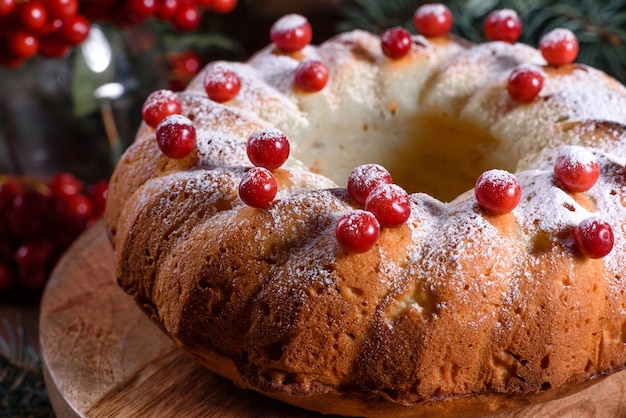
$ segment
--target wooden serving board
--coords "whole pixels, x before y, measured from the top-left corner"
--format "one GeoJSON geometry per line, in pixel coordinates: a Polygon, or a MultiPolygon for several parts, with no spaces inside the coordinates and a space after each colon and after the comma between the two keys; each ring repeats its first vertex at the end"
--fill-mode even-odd
{"type": "MultiPolygon", "coordinates": [[[[59,417],[242,417],[316,417],[320,416],[238,388],[199,365],[172,342],[135,306],[133,301],[116,285],[113,268],[113,253],[105,232],[104,224],[100,222],[89,229],[76,241],[57,266],[49,281],[41,302],[39,338],[45,379],[52,405],[59,417]]],[[[603,380],[590,388],[564,399],[491,416],[501,418],[525,418],[536,417],[557,418],[626,417],[626,373],[619,373],[603,380]]]]}

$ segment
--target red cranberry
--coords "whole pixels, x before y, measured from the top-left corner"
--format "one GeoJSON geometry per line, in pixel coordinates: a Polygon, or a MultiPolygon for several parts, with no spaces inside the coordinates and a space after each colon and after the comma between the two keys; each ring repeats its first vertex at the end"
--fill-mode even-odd
{"type": "Polygon", "coordinates": [[[598,218],[592,217],[584,220],[575,228],[574,233],[575,242],[578,249],[584,256],[595,259],[604,257],[610,253],[614,244],[614,236],[611,226],[606,222],[598,218]]]}
{"type": "Polygon", "coordinates": [[[90,29],[90,24],[88,19],[81,15],[74,15],[63,19],[59,32],[60,36],[69,44],[73,46],[81,44],[88,36],[90,29]]]}
{"type": "Polygon", "coordinates": [[[17,17],[24,27],[25,29],[36,31],[44,26],[48,18],[45,6],[39,0],[33,0],[20,3],[17,9],[17,17]]]}
{"type": "Polygon", "coordinates": [[[446,36],[450,31],[453,24],[453,17],[449,8],[443,4],[424,4],[417,9],[413,16],[413,20],[414,26],[417,32],[427,37],[446,36]]]}
{"type": "Polygon", "coordinates": [[[192,122],[184,116],[175,114],[166,117],[156,128],[156,139],[159,147],[164,154],[170,158],[178,159],[187,156],[195,148],[196,138],[196,130],[192,122]]]}
{"type": "Polygon", "coordinates": [[[225,14],[229,13],[234,10],[238,3],[238,0],[212,0],[211,9],[214,12],[220,14],[225,14]]]}
{"type": "Polygon", "coordinates": [[[205,90],[209,98],[215,102],[222,103],[229,101],[235,98],[239,92],[241,87],[241,82],[239,76],[233,71],[222,68],[214,68],[205,74],[204,83],[205,90]]]}
{"type": "Polygon", "coordinates": [[[398,59],[404,57],[411,50],[412,40],[410,32],[404,28],[400,27],[395,27],[385,31],[381,37],[381,47],[384,54],[388,57],[394,59],[398,59]]]}
{"type": "Polygon", "coordinates": [[[373,213],[379,222],[381,227],[395,227],[404,224],[409,218],[411,211],[410,201],[407,192],[399,186],[394,184],[381,184],[371,191],[365,203],[365,209],[373,213]]]}
{"type": "Polygon", "coordinates": [[[200,22],[200,13],[196,6],[192,3],[181,2],[172,19],[171,23],[174,29],[180,32],[187,32],[195,30],[199,26],[200,22]]]}
{"type": "Polygon", "coordinates": [[[350,252],[357,253],[363,253],[371,249],[375,244],[378,239],[380,232],[380,226],[378,221],[372,213],[364,210],[356,210],[341,217],[338,222],[335,229],[335,234],[338,244],[344,249],[350,252]]]}
{"type": "Polygon", "coordinates": [[[277,129],[263,129],[253,132],[249,137],[247,143],[247,155],[251,162],[256,166],[263,167],[269,170],[273,170],[279,168],[285,163],[289,156],[290,150],[289,140],[283,132],[277,129]]]}
{"type": "Polygon", "coordinates": [[[78,194],[82,188],[82,185],[80,181],[74,174],[67,172],[63,172],[54,175],[49,181],[48,184],[54,195],[58,196],[69,197],[74,196],[78,194]]]}
{"type": "Polygon", "coordinates": [[[568,191],[573,192],[585,192],[595,185],[600,175],[600,168],[596,157],[593,153],[582,147],[574,146],[570,146],[565,148],[555,161],[554,170],[557,180],[563,184],[568,191]]]}
{"type": "Polygon", "coordinates": [[[107,180],[102,180],[92,184],[87,187],[87,193],[89,197],[93,203],[94,217],[99,218],[103,215],[106,205],[106,201],[108,194],[108,188],[109,184],[107,180]]]}
{"type": "Polygon", "coordinates": [[[6,16],[12,13],[15,9],[17,4],[16,0],[0,0],[0,16],[6,16]]]}
{"type": "Polygon", "coordinates": [[[389,172],[383,167],[377,164],[364,164],[353,169],[348,178],[347,189],[351,197],[359,203],[364,204],[371,191],[381,184],[392,184],[392,178],[389,172]]]}
{"type": "Polygon", "coordinates": [[[574,33],[567,29],[561,28],[557,28],[544,35],[541,39],[539,44],[539,48],[544,58],[550,65],[557,66],[574,62],[579,52],[579,46],[578,41],[574,33]]]}
{"type": "Polygon", "coordinates": [[[270,37],[273,43],[277,45],[281,49],[288,52],[298,51],[309,45],[312,39],[312,27],[306,18],[298,14],[287,14],[276,21],[272,26],[270,30],[270,37]]]}
{"type": "Polygon", "coordinates": [[[23,59],[27,59],[33,57],[38,52],[39,46],[39,38],[35,35],[29,32],[19,30],[8,37],[8,46],[11,52],[17,57],[23,59]]]}
{"type": "Polygon", "coordinates": [[[46,270],[51,260],[53,248],[51,242],[44,240],[37,240],[24,243],[17,250],[15,254],[15,260],[19,268],[23,269],[30,272],[34,272],[38,270],[46,270]]]}
{"type": "Polygon", "coordinates": [[[157,7],[154,13],[156,18],[162,20],[168,20],[172,19],[176,12],[180,4],[179,0],[162,0],[157,2],[157,7]]]}
{"type": "Polygon", "coordinates": [[[254,167],[246,172],[239,185],[239,195],[241,199],[246,205],[257,208],[266,208],[273,200],[277,193],[278,187],[276,179],[270,171],[262,167],[254,167]]]}
{"type": "Polygon", "coordinates": [[[493,215],[503,215],[512,211],[518,204],[521,198],[521,188],[517,179],[514,175],[503,170],[494,169],[484,172],[478,179],[475,186],[475,195],[480,207],[493,215]]]}
{"type": "Polygon", "coordinates": [[[491,41],[500,41],[512,43],[516,42],[520,37],[522,30],[522,22],[517,12],[511,9],[503,9],[494,11],[487,15],[484,24],[484,32],[487,39],[491,41]]]}
{"type": "Polygon", "coordinates": [[[524,103],[528,103],[535,99],[543,87],[544,78],[543,75],[539,69],[528,65],[521,65],[513,70],[508,78],[507,91],[512,99],[524,103]]]}
{"type": "Polygon", "coordinates": [[[154,128],[166,117],[175,114],[180,114],[182,110],[180,101],[177,95],[169,90],[163,89],[154,92],[150,94],[144,103],[142,109],[142,116],[145,122],[150,126],[154,128]]]}
{"type": "Polygon", "coordinates": [[[68,17],[77,13],[79,4],[78,0],[47,0],[46,6],[49,16],[56,19],[60,19],[68,17]]]}
{"type": "Polygon", "coordinates": [[[301,61],[297,67],[295,73],[295,85],[306,92],[317,92],[322,90],[326,86],[329,75],[326,65],[321,61],[313,59],[306,59],[301,61]]]}

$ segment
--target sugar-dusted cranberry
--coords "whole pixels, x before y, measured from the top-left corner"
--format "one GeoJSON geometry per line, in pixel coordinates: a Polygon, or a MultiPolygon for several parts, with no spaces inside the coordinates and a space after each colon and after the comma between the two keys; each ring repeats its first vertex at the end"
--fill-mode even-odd
{"type": "Polygon", "coordinates": [[[239,196],[246,205],[257,208],[263,208],[268,206],[276,196],[278,189],[277,181],[273,175],[268,169],[261,167],[254,167],[246,171],[239,185],[239,196]]]}
{"type": "Polygon", "coordinates": [[[170,90],[162,89],[154,92],[149,95],[142,106],[142,116],[144,121],[150,126],[154,128],[166,117],[175,114],[180,114],[182,110],[180,101],[177,95],[170,90]]]}
{"type": "Polygon", "coordinates": [[[484,27],[483,27],[486,38],[491,41],[500,41],[512,43],[516,42],[520,37],[522,30],[522,23],[521,19],[516,11],[511,9],[499,9],[488,14],[484,22],[484,27]]]}
{"type": "Polygon", "coordinates": [[[306,92],[317,92],[322,90],[327,84],[329,75],[328,69],[323,62],[315,59],[305,59],[299,63],[295,71],[295,85],[306,92]]]}
{"type": "Polygon", "coordinates": [[[557,28],[549,32],[542,37],[539,44],[539,48],[544,58],[550,65],[557,66],[574,62],[579,52],[579,43],[574,33],[568,29],[562,28],[557,28]]]}
{"type": "Polygon", "coordinates": [[[410,51],[412,44],[411,33],[403,27],[395,27],[387,30],[381,35],[381,47],[384,54],[388,57],[394,59],[398,59],[403,57],[410,51]]]}
{"type": "Polygon", "coordinates": [[[184,116],[175,114],[166,117],[159,124],[156,129],[156,139],[159,147],[164,154],[170,158],[176,159],[185,157],[194,149],[196,141],[196,130],[192,122],[184,116]]]}
{"type": "Polygon", "coordinates": [[[335,234],[338,244],[344,249],[350,252],[357,253],[363,253],[371,249],[375,244],[378,239],[380,232],[380,225],[373,213],[363,210],[355,210],[341,217],[338,222],[335,229],[335,234]]]}
{"type": "Polygon", "coordinates": [[[204,83],[205,90],[209,98],[215,102],[222,103],[229,101],[235,98],[239,92],[241,87],[241,82],[239,77],[236,72],[220,67],[214,67],[205,74],[204,83]]]}
{"type": "Polygon", "coordinates": [[[272,26],[270,30],[270,37],[273,43],[281,49],[288,52],[297,51],[310,44],[312,37],[312,27],[306,18],[298,14],[287,14],[277,20],[272,26]]]}
{"type": "Polygon", "coordinates": [[[554,172],[557,179],[569,192],[584,192],[590,189],[597,181],[600,175],[600,169],[598,161],[595,155],[590,151],[585,148],[578,146],[569,146],[563,148],[556,160],[554,166],[554,172]]]}
{"type": "Polygon", "coordinates": [[[508,79],[507,86],[507,90],[511,98],[514,100],[525,103],[529,103],[537,97],[543,87],[544,77],[540,69],[536,67],[528,65],[520,65],[511,72],[508,79]]]}
{"type": "Polygon", "coordinates": [[[351,197],[359,203],[364,204],[370,193],[378,186],[382,184],[392,184],[392,177],[386,169],[380,165],[376,164],[365,164],[357,167],[349,174],[347,184],[347,189],[351,197]]]}
{"type": "Polygon", "coordinates": [[[382,227],[395,227],[404,224],[409,218],[411,211],[410,201],[407,192],[402,188],[395,184],[381,184],[371,191],[365,202],[365,209],[373,213],[382,227]]]}
{"type": "Polygon", "coordinates": [[[493,169],[484,172],[478,179],[475,186],[475,195],[479,205],[482,209],[494,215],[503,215],[509,213],[518,205],[521,197],[521,187],[516,177],[512,174],[506,171],[497,169],[493,169]]]}
{"type": "Polygon", "coordinates": [[[605,221],[596,217],[592,217],[583,220],[574,230],[574,237],[577,248],[584,256],[595,259],[604,257],[609,254],[613,247],[614,243],[614,236],[611,226],[605,221]]]}
{"type": "Polygon", "coordinates": [[[249,137],[247,141],[247,155],[251,162],[256,166],[263,167],[269,170],[277,169],[285,163],[289,156],[290,150],[290,146],[288,138],[282,131],[272,128],[267,129],[262,129],[254,131],[249,137]]]}
{"type": "Polygon", "coordinates": [[[446,36],[450,31],[453,24],[453,16],[449,8],[443,4],[435,3],[437,4],[425,4],[417,8],[413,16],[413,23],[417,32],[427,37],[446,36]]]}

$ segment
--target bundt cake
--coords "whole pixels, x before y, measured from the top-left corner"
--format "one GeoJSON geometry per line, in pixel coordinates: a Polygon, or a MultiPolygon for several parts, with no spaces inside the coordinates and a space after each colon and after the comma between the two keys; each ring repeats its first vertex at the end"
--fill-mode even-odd
{"type": "Polygon", "coordinates": [[[302,15],[286,15],[272,27],[272,43],[245,62],[212,62],[181,93],[158,91],[145,102],[143,124],[118,164],[110,182],[106,221],[116,256],[116,275],[120,285],[179,346],[213,371],[241,386],[307,409],[348,416],[474,416],[565,396],[626,367],[626,278],[624,222],[626,218],[626,88],[600,70],[573,63],[578,46],[570,31],[560,30],[547,34],[538,49],[498,36],[497,22],[517,16],[509,11],[496,15],[488,42],[473,44],[449,34],[449,12],[444,6],[433,5],[415,12],[417,36],[397,27],[381,36],[358,30],[340,34],[316,47],[310,44],[310,26],[302,15]]]}

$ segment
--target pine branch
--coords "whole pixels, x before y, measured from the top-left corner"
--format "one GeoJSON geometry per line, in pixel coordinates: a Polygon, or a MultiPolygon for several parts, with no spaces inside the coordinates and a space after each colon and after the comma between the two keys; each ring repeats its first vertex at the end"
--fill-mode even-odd
{"type": "Polygon", "coordinates": [[[0,336],[0,417],[12,417],[45,418],[54,416],[49,402],[41,368],[40,358],[34,347],[28,344],[24,325],[21,317],[19,317],[17,327],[13,328],[7,319],[3,320],[6,338],[0,336]]]}

